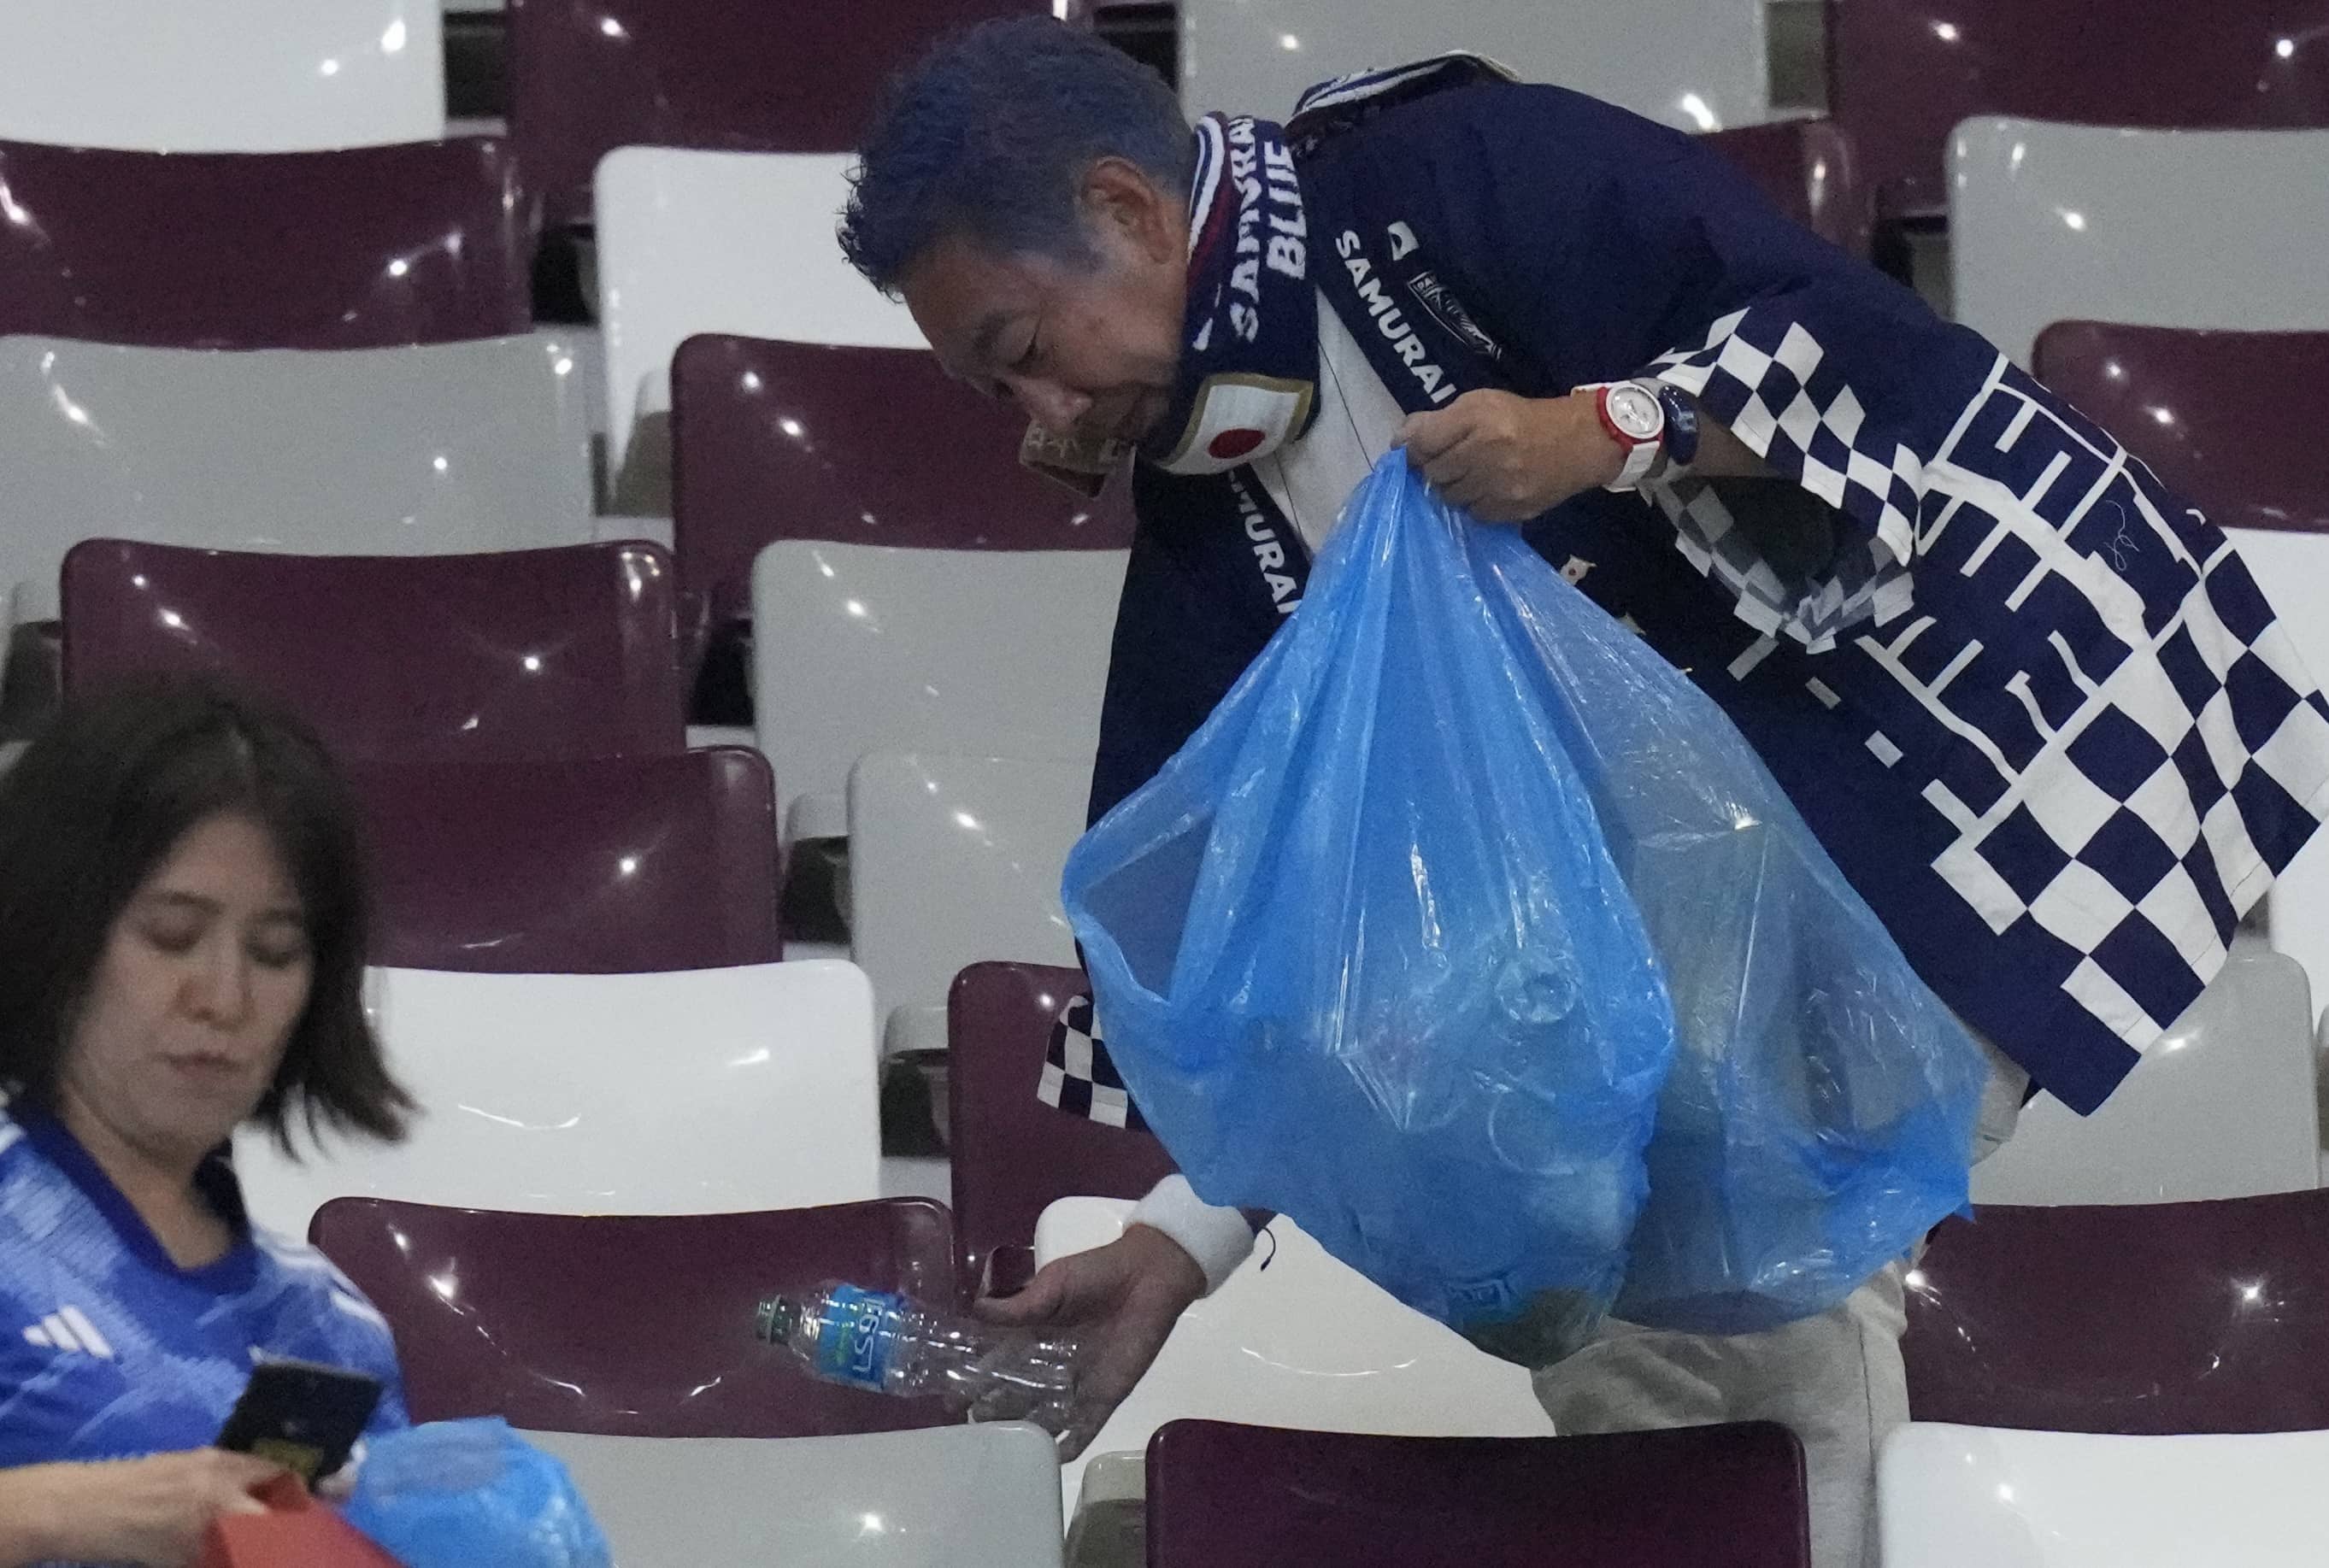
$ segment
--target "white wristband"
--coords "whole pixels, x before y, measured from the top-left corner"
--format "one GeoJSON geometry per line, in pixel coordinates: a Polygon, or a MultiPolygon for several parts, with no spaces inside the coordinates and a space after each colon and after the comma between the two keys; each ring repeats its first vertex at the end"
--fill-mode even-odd
{"type": "Polygon", "coordinates": [[[1619,475],[1604,488],[1611,492],[1627,493],[1636,491],[1664,454],[1663,443],[1654,440],[1638,444],[1628,449],[1619,475]]]}
{"type": "Polygon", "coordinates": [[[1210,1206],[1197,1197],[1184,1176],[1174,1174],[1164,1179],[1134,1207],[1127,1218],[1127,1225],[1143,1225],[1161,1232],[1179,1245],[1196,1262],[1204,1274],[1207,1295],[1217,1290],[1253,1251],[1254,1234],[1240,1209],[1210,1206]]]}

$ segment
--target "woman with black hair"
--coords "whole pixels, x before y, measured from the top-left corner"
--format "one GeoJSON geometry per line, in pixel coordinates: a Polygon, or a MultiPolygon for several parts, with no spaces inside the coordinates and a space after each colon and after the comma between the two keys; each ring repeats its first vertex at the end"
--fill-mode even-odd
{"type": "Polygon", "coordinates": [[[309,728],[287,714],[203,681],[143,683],[67,708],[0,784],[0,1566],[61,1559],[169,1566],[191,1561],[216,1514],[258,1507],[250,1492],[275,1473],[264,1461],[209,1448],[257,1362],[280,1358],[342,1365],[383,1382],[374,1433],[406,1424],[392,1343],[384,1320],[318,1253],[250,1226],[225,1151],[235,1129],[254,1121],[283,1141],[293,1121],[396,1139],[413,1103],[388,1074],[362,1009],[367,897],[357,819],[346,784],[309,728]]]}

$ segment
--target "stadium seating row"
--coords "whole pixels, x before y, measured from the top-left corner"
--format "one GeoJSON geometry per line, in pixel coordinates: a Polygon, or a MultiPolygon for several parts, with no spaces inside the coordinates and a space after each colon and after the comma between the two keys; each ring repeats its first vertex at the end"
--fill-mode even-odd
{"type": "MultiPolygon", "coordinates": [[[[1830,0],[1824,5],[1828,108],[1858,146],[1862,185],[1883,217],[1936,215],[1944,204],[1942,152],[1953,125],[1982,114],[2155,127],[2318,127],[2328,112],[2323,0],[2243,0],[2198,10],[2167,0],[2119,6],[2103,25],[2069,0],[1830,0]]],[[[434,139],[446,130],[439,0],[209,0],[172,7],[165,27],[137,0],[18,0],[0,26],[0,138],[167,150],[280,150],[434,139]],[[117,48],[127,27],[141,41],[132,59],[117,48]]],[[[878,9],[720,0],[507,0],[510,131],[555,224],[588,218],[588,183],[601,155],[626,144],[833,152],[853,145],[883,76],[942,30],[985,16],[1046,10],[1037,0],[912,0],[878,9]]],[[[1301,88],[1326,77],[1462,45],[1505,61],[1531,79],[1561,82],[1691,131],[1753,126],[1808,106],[1777,100],[1768,65],[1772,13],[1763,6],[1665,0],[1618,10],[1578,0],[1479,0],[1459,21],[1388,0],[1184,0],[1174,12],[1183,97],[1191,108],[1283,114],[1301,88]]],[[[1089,24],[1116,8],[1103,0],[1068,0],[1062,11],[1089,24]]]]}
{"type": "MultiPolygon", "coordinates": [[[[627,1437],[766,1438],[939,1420],[938,1413],[810,1385],[749,1341],[750,1308],[760,1294],[834,1274],[895,1285],[939,1300],[964,1278],[955,1225],[927,1201],[678,1218],[528,1216],[369,1198],[327,1204],[315,1235],[397,1323],[418,1413],[448,1416],[493,1408],[538,1430],[627,1437]]],[[[1997,1208],[1944,1228],[1909,1278],[1911,1395],[1919,1420],[2102,1432],[2291,1432],[2324,1424],[2318,1314],[2308,1310],[2329,1206],[2310,1192],[2164,1207],[1997,1208]],[[2145,1302],[2098,1325],[2078,1315],[2097,1298],[2145,1302]]],[[[1269,1249],[1178,1330],[1152,1379],[1102,1434],[1098,1454],[1143,1445],[1171,1419],[1199,1415],[1382,1432],[1523,1433],[1541,1428],[1523,1379],[1393,1306],[1280,1221],[1269,1249]]],[[[1004,1113],[981,1129],[1008,1180],[1136,1190],[1154,1172],[1123,1158],[1143,1138],[1114,1131],[1094,1164],[1051,1159],[1048,1142],[1076,1123],[1040,1112],[1025,1091],[1051,1009],[1075,973],[984,966],[963,978],[957,1009],[1003,998],[1021,1002],[1006,1048],[966,1054],[957,1089],[957,1168],[966,1219],[978,1211],[972,1058],[983,1062],[1004,1113]]],[[[1035,1226],[1039,1261],[1108,1239],[1122,1221],[1124,1200],[1063,1198],[1035,1226]]],[[[536,1166],[523,1173],[440,1161],[473,1185],[453,1203],[541,1208],[536,1166]]],[[[1978,1450],[1981,1461],[2042,1479],[2062,1456],[2013,1453],[2011,1440],[1978,1450]]],[[[484,1096],[480,1110],[538,1126],[548,1111],[537,1088],[530,1103],[484,1096]]],[[[1933,1463],[1902,1459],[1894,1468],[1912,1493],[1939,1473],[1933,1463]]],[[[608,1182],[629,1179],[601,1124],[597,1162],[608,1182]]],[[[1958,1515],[1947,1541],[2004,1525],[1958,1515]]],[[[2038,1488],[2027,1508],[2077,1507],[2038,1488]]],[[[655,1207],[652,1191],[626,1189],[627,1207],[655,1207]]],[[[2268,1453],[2254,1450],[2211,1456],[2253,1465],[2268,1453]]],[[[2238,1516],[2246,1541],[2264,1516],[2238,1516]]],[[[1916,1441],[1986,1441],[1928,1433],[1916,1441]]]]}

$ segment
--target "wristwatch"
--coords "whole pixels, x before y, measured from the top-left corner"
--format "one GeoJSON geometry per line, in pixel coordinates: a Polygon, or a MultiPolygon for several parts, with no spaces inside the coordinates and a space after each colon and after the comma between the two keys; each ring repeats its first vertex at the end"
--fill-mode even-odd
{"type": "Polygon", "coordinates": [[[1598,416],[1606,433],[1626,451],[1625,461],[1618,476],[1605,488],[1617,493],[1635,490],[1650,471],[1662,452],[1668,422],[1666,410],[1655,384],[1642,380],[1590,384],[1575,390],[1595,392],[1598,416]]]}

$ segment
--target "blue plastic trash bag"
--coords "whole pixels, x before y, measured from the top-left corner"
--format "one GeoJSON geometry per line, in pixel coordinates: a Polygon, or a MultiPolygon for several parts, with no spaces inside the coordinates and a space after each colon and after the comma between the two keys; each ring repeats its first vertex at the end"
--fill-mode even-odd
{"type": "Polygon", "coordinates": [[[498,1568],[611,1568],[608,1546],[561,1460],[522,1441],[503,1419],[495,1418],[428,1423],[372,1441],[367,1450],[344,1516],[407,1568],[471,1568],[489,1563],[498,1568]]]}
{"type": "Polygon", "coordinates": [[[1645,1185],[1642,1156],[1674,1046],[1672,1016],[1642,925],[1603,841],[1561,728],[1495,624],[1451,517],[1409,478],[1402,458],[1361,489],[1312,574],[1305,602],[1188,745],[1080,841],[1068,860],[1063,898],[1085,953],[1108,1047],[1146,1117],[1205,1199],[1288,1214],[1329,1251],[1421,1311],[1466,1329],[1526,1324],[1530,1336],[1565,1344],[1588,1333],[1615,1299],[1645,1185]]]}
{"type": "Polygon", "coordinates": [[[1077,845],[1063,886],[1114,1063],[1199,1193],[1211,1202],[1278,1209],[1391,1293],[1508,1358],[1543,1366],[1578,1348],[1610,1308],[1634,1322],[1705,1332],[1745,1331],[1825,1310],[1963,1203],[1985,1059],[1825,857],[1750,748],[1708,697],[1560,577],[1512,529],[1478,526],[1438,502],[1394,452],[1356,493],[1313,571],[1304,604],[1187,746],[1077,845]]]}
{"type": "Polygon", "coordinates": [[[1712,699],[1549,568],[1513,530],[1457,522],[1499,626],[1549,709],[1591,794],[1602,830],[1649,934],[1674,1009],[1678,1048],[1646,1154],[1650,1197],[1634,1231],[1618,1318],[1700,1334],[1749,1332],[1826,1310],[1968,1200],[1967,1179],[1988,1058],[1915,973],[1879,920],[1844,879],[1750,746],[1712,699]]]}

